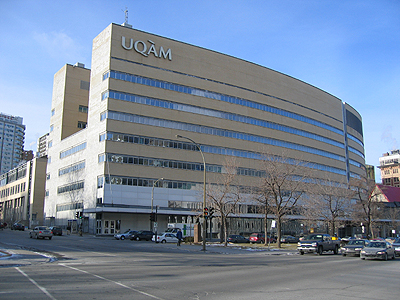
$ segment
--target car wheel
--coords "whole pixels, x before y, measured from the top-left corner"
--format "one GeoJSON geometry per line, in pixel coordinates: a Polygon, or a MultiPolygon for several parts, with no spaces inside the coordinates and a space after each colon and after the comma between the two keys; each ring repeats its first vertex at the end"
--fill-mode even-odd
{"type": "Polygon", "coordinates": [[[339,254],[338,253],[338,246],[336,245],[333,252],[334,252],[335,255],[339,254]]]}
{"type": "Polygon", "coordinates": [[[32,238],[32,235],[30,233],[29,237],[32,238]]]}
{"type": "Polygon", "coordinates": [[[302,251],[300,251],[300,255],[304,255],[304,252],[302,251]]]}
{"type": "Polygon", "coordinates": [[[365,260],[365,258],[363,257],[361,257],[361,260],[365,260]]]}
{"type": "Polygon", "coordinates": [[[385,262],[386,261],[388,260],[388,256],[387,253],[385,253],[384,258],[385,262]]]}
{"type": "Polygon", "coordinates": [[[122,235],[120,239],[123,240],[126,238],[123,236],[122,235]]]}
{"type": "Polygon", "coordinates": [[[395,258],[395,254],[393,254],[392,258],[394,261],[395,258]]]}
{"type": "Polygon", "coordinates": [[[39,239],[39,237],[36,233],[36,239],[39,239]]]}
{"type": "Polygon", "coordinates": [[[347,255],[344,253],[342,253],[342,256],[345,257],[347,255]]]}
{"type": "Polygon", "coordinates": [[[49,239],[50,240],[53,238],[50,236],[49,239]]]}
{"type": "Polygon", "coordinates": [[[166,240],[162,240],[161,243],[166,243],[166,240]]]}
{"type": "Polygon", "coordinates": [[[320,246],[318,248],[318,255],[322,255],[323,253],[323,248],[324,247],[320,246]]]}
{"type": "Polygon", "coordinates": [[[136,237],[136,241],[140,241],[140,237],[136,237]]]}

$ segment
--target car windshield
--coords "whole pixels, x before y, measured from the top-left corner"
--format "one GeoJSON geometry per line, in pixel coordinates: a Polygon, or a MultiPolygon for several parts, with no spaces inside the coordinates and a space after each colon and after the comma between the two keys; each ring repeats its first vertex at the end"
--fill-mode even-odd
{"type": "Polygon", "coordinates": [[[376,248],[384,248],[386,247],[386,243],[382,242],[371,242],[369,245],[369,247],[376,248]]]}
{"type": "Polygon", "coordinates": [[[47,230],[49,228],[45,227],[38,227],[38,230],[47,230]]]}
{"type": "Polygon", "coordinates": [[[362,240],[350,240],[347,245],[364,245],[365,242],[362,240]]]}
{"type": "Polygon", "coordinates": [[[309,235],[304,239],[307,240],[320,240],[322,239],[322,235],[318,235],[317,234],[313,235],[309,235]]]}

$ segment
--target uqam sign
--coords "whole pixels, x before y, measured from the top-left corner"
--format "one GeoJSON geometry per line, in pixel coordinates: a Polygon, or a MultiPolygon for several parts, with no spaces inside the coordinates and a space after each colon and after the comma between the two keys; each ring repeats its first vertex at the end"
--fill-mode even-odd
{"type": "Polygon", "coordinates": [[[122,35],[122,39],[121,43],[123,48],[127,50],[134,50],[138,53],[146,57],[150,56],[148,55],[153,55],[158,58],[162,58],[167,59],[171,61],[172,59],[171,49],[169,49],[165,51],[163,47],[161,46],[157,47],[153,41],[149,40],[148,39],[147,43],[141,40],[134,41],[134,39],[130,38],[128,42],[124,35],[123,37],[122,35]]]}

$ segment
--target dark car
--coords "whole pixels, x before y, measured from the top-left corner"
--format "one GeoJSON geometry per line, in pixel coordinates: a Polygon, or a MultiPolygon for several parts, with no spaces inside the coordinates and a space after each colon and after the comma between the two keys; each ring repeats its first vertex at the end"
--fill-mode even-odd
{"type": "Polygon", "coordinates": [[[152,231],[148,231],[142,230],[144,231],[138,231],[131,236],[130,238],[131,240],[135,240],[139,241],[142,240],[151,241],[154,234],[152,231]]]}
{"type": "Polygon", "coordinates": [[[23,231],[25,230],[25,226],[23,224],[19,223],[15,223],[11,225],[11,230],[18,230],[23,231]]]}
{"type": "Polygon", "coordinates": [[[287,235],[285,235],[281,237],[281,242],[284,243],[297,243],[299,240],[299,238],[293,236],[287,235]]]}
{"type": "Polygon", "coordinates": [[[54,227],[50,227],[50,231],[51,230],[53,235],[62,236],[62,228],[57,226],[52,226],[54,227]]]}
{"type": "Polygon", "coordinates": [[[230,235],[227,240],[227,242],[234,243],[249,243],[249,239],[246,238],[241,235],[230,235]]]}
{"type": "Polygon", "coordinates": [[[341,251],[342,256],[350,255],[359,256],[361,251],[364,247],[368,246],[369,242],[369,240],[363,239],[350,239],[347,244],[342,246],[341,251]]]}
{"type": "Polygon", "coordinates": [[[396,238],[398,239],[395,239],[393,243],[392,242],[392,246],[394,247],[395,254],[396,256],[400,256],[400,238],[396,238]]]}

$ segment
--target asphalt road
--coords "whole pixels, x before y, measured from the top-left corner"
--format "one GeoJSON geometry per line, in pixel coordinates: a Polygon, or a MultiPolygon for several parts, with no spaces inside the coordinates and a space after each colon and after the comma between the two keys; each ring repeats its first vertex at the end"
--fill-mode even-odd
{"type": "Polygon", "coordinates": [[[398,299],[399,291],[400,257],[392,261],[362,261],[358,258],[330,254],[318,255],[299,255],[292,251],[252,251],[233,247],[207,246],[207,252],[201,251],[202,246],[186,245],[178,247],[174,244],[155,244],[150,242],[124,241],[91,236],[57,236],[50,240],[41,240],[29,239],[29,232],[0,231],[0,299],[183,299],[336,299],[398,299]]]}

